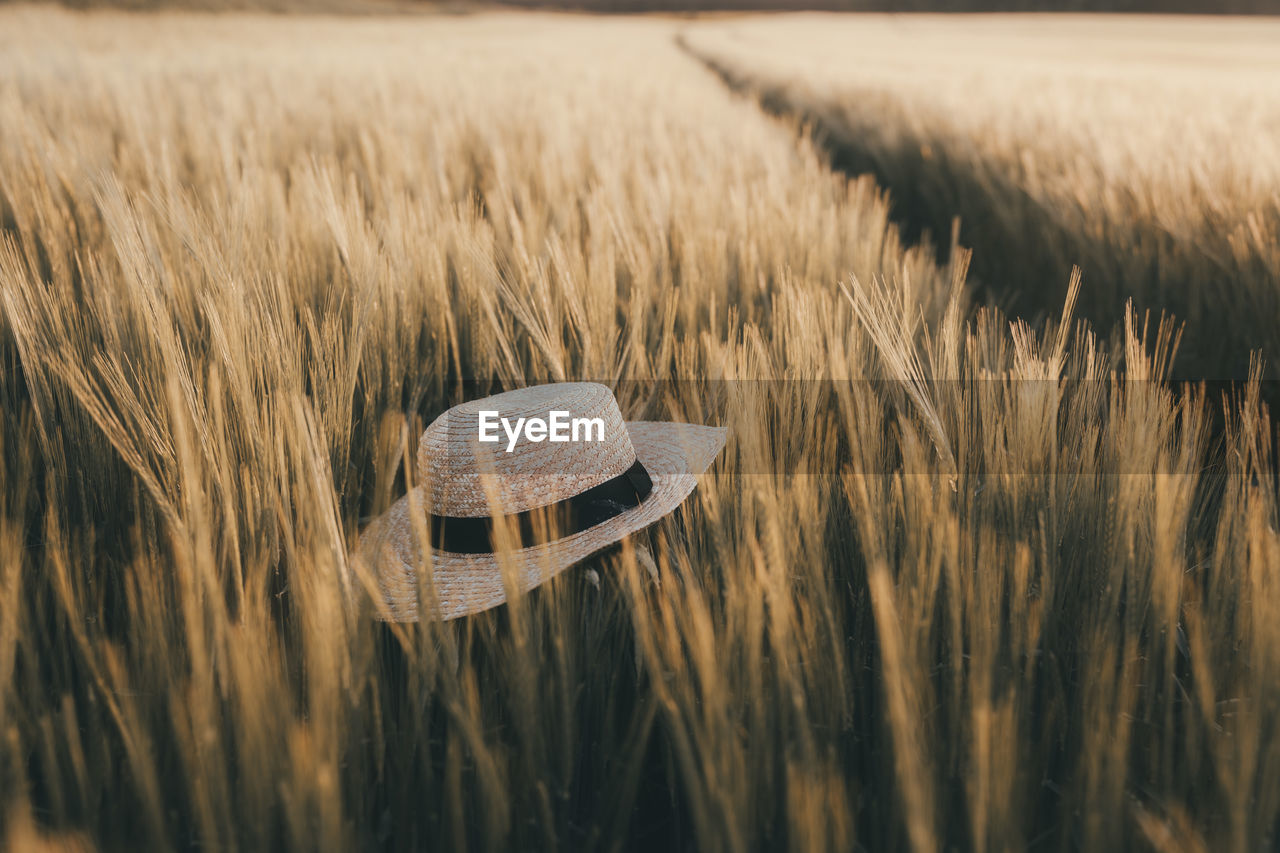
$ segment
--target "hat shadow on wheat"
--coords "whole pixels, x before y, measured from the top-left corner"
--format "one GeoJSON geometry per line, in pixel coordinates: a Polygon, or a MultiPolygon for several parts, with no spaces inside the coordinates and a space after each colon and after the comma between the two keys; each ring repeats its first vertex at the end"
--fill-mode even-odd
{"type": "Polygon", "coordinates": [[[725,442],[725,429],[672,422],[625,422],[610,389],[595,383],[558,383],[515,390],[454,406],[434,420],[420,438],[416,460],[416,486],[368,526],[359,539],[356,558],[373,573],[383,605],[378,616],[391,621],[447,620],[483,611],[504,603],[514,591],[525,592],[582,560],[669,515],[690,494],[725,442]],[[599,419],[604,429],[581,433],[578,441],[531,440],[526,432],[507,453],[507,435],[492,443],[479,442],[481,411],[494,411],[513,422],[518,418],[548,418],[554,410],[574,418],[599,419]]]}

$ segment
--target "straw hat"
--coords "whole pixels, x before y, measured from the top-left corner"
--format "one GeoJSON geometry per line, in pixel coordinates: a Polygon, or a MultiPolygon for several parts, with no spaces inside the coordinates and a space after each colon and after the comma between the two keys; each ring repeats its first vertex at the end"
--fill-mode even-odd
{"type": "Polygon", "coordinates": [[[624,422],[611,390],[596,383],[559,383],[516,390],[455,406],[436,419],[421,436],[417,457],[417,486],[369,525],[360,538],[357,558],[374,571],[392,621],[415,621],[419,618],[418,567],[426,573],[420,584],[424,595],[437,601],[422,608],[429,618],[450,619],[488,609],[506,602],[510,585],[528,591],[571,565],[668,515],[695,489],[697,475],[705,471],[725,442],[725,429],[668,422],[624,422]],[[522,418],[550,423],[555,412],[564,428],[556,441],[527,429],[511,439],[508,430],[522,418]],[[575,439],[565,424],[568,419],[582,419],[575,439]],[[487,443],[480,440],[483,411],[485,415],[487,443]],[[491,427],[497,418],[507,418],[507,426],[495,428],[491,427]]]}

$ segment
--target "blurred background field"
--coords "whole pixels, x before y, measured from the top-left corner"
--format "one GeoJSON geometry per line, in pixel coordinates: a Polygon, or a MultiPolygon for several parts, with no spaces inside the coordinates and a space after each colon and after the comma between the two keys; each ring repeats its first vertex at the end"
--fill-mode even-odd
{"type": "Polygon", "coordinates": [[[517,13],[379,16],[144,14],[22,6],[0,8],[0,824],[9,848],[87,849],[1270,849],[1280,825],[1280,507],[1264,360],[1273,359],[1276,238],[1270,59],[1251,25],[1215,19],[1202,40],[1167,19],[1073,19],[1089,55],[1074,60],[1055,20],[811,18],[681,20],[517,13]],[[449,626],[377,623],[377,580],[348,558],[362,524],[404,492],[422,427],[462,395],[564,378],[615,384],[625,416],[725,424],[731,443],[688,505],[650,532],[657,583],[631,543],[496,612],[449,626]],[[1231,393],[1165,379],[1220,358],[1231,393]],[[1204,74],[1167,70],[1195,42],[1204,74]]]}
{"type": "Polygon", "coordinates": [[[788,16],[715,22],[690,32],[686,43],[735,85],[757,95],[769,108],[812,124],[838,165],[855,174],[872,173],[894,198],[896,215],[914,236],[927,229],[945,243],[958,216],[960,243],[975,248],[974,272],[999,305],[1020,315],[1055,309],[1062,297],[1061,270],[1078,263],[1086,275],[1081,305],[1088,317],[1106,326],[1116,323],[1130,297],[1140,309],[1169,310],[1188,325],[1175,373],[1186,378],[1242,378],[1255,348],[1276,352],[1280,336],[1280,72],[1280,21],[1264,20],[1077,16],[788,16]]]}

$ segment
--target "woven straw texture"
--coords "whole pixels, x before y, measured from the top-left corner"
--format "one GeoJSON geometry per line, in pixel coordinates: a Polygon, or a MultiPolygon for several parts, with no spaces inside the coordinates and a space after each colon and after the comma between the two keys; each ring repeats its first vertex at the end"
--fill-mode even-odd
{"type": "Polygon", "coordinates": [[[491,514],[490,500],[505,513],[517,513],[571,496],[623,473],[636,458],[625,422],[608,387],[594,383],[556,383],[512,391],[459,405],[444,413],[429,425],[418,444],[417,479],[426,491],[431,513],[461,517],[486,517],[491,514]],[[497,411],[514,424],[516,418],[547,418],[552,410],[567,411],[575,418],[599,419],[604,423],[603,441],[581,441],[564,443],[520,441],[511,453],[506,452],[508,436],[498,427],[499,442],[482,444],[477,441],[479,414],[483,410],[497,411]],[[485,473],[493,474],[487,484],[481,481],[485,473]]]}
{"type": "Polygon", "coordinates": [[[419,484],[364,530],[356,554],[375,574],[386,607],[378,616],[396,621],[416,621],[421,617],[448,620],[504,604],[512,590],[527,591],[590,555],[651,524],[676,508],[691,492],[725,442],[725,429],[664,422],[623,422],[609,389],[590,383],[564,383],[519,390],[455,407],[432,423],[421,439],[417,462],[419,484]],[[545,544],[523,549],[500,548],[500,554],[460,554],[425,548],[426,513],[471,517],[510,514],[558,502],[624,472],[636,457],[646,466],[654,488],[641,504],[595,526],[545,544]],[[503,417],[544,416],[552,409],[570,411],[574,417],[601,417],[606,423],[604,441],[552,443],[523,441],[507,455],[505,433],[500,444],[476,445],[476,414],[483,409],[497,409],[503,417]],[[424,607],[419,608],[419,566],[424,607]]]}

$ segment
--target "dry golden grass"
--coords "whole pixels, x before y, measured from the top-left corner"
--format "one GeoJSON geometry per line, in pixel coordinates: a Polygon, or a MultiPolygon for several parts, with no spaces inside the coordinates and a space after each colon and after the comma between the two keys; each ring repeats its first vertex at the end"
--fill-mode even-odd
{"type": "Polygon", "coordinates": [[[1056,310],[1071,265],[1083,268],[1082,310],[1106,329],[1118,322],[1129,298],[1141,309],[1172,311],[1187,327],[1175,374],[1189,379],[1239,379],[1247,375],[1251,350],[1264,350],[1272,379],[1280,347],[1280,54],[1280,23],[1273,19],[1094,16],[880,16],[790,15],[704,23],[685,33],[686,43],[736,85],[752,91],[776,111],[793,114],[815,127],[840,166],[854,173],[869,172],[894,196],[896,217],[945,237],[959,216],[961,243],[975,249],[974,270],[1001,308],[1030,313],[1056,310]]]}
{"type": "Polygon", "coordinates": [[[1173,332],[1130,316],[1113,343],[1100,343],[1066,310],[1038,328],[971,307],[961,251],[939,267],[931,249],[902,246],[875,185],[834,175],[811,144],[725,89],[674,44],[675,23],[504,14],[460,20],[78,15],[47,9],[0,9],[0,442],[0,788],[8,844],[331,850],[390,848],[1006,849],[1026,846],[1252,850],[1272,844],[1280,808],[1280,522],[1271,427],[1252,381],[1215,447],[1207,423],[1221,401],[1164,386],[1173,332]],[[362,520],[381,511],[403,490],[407,453],[425,422],[466,393],[563,378],[615,381],[626,416],[725,423],[731,445],[688,505],[650,532],[660,584],[630,544],[585,569],[465,624],[384,627],[372,620],[371,581],[347,560],[362,520]]]}

